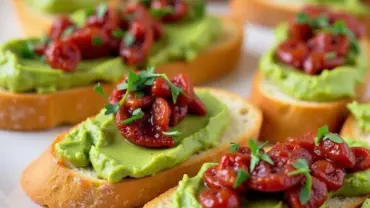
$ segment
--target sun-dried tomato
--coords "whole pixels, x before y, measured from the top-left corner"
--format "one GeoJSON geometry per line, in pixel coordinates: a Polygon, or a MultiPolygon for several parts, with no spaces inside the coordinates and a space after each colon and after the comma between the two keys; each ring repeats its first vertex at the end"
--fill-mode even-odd
{"type": "Polygon", "coordinates": [[[289,40],[282,42],[279,46],[277,50],[277,55],[280,61],[284,63],[292,66],[299,69],[302,68],[303,62],[309,52],[308,48],[305,43],[300,41],[294,40],[289,40]]]}
{"type": "Polygon", "coordinates": [[[354,167],[351,168],[350,171],[355,172],[365,170],[370,168],[370,150],[362,147],[352,147],[351,149],[355,157],[356,162],[354,167]]]}
{"type": "Polygon", "coordinates": [[[317,156],[321,158],[323,158],[331,162],[337,166],[339,167],[346,168],[350,168],[354,167],[355,163],[356,163],[355,156],[352,151],[348,144],[344,142],[339,144],[340,143],[336,143],[329,139],[325,139],[320,142],[318,146],[316,146],[314,151],[317,156]]]}
{"type": "Polygon", "coordinates": [[[240,208],[241,206],[240,197],[238,193],[237,192],[230,189],[223,188],[221,189],[208,189],[201,192],[199,198],[200,204],[201,204],[203,208],[240,208]]]}
{"type": "Polygon", "coordinates": [[[45,53],[45,57],[46,63],[48,63],[51,67],[56,69],[60,69],[66,72],[69,72],[74,71],[81,60],[81,53],[77,46],[74,44],[70,42],[66,41],[54,41],[46,48],[45,53]]]}
{"type": "Polygon", "coordinates": [[[328,161],[324,160],[319,160],[312,164],[311,167],[312,175],[316,177],[318,179],[326,184],[329,191],[333,191],[337,190],[343,185],[345,176],[345,170],[341,168],[339,168],[332,164],[328,161]]]}
{"type": "Polygon", "coordinates": [[[302,185],[298,185],[290,189],[285,193],[285,197],[291,208],[317,208],[322,206],[326,201],[328,197],[328,191],[326,186],[324,182],[322,182],[318,179],[316,177],[312,177],[312,189],[311,196],[309,200],[306,204],[302,205],[300,200],[299,197],[299,193],[302,188],[303,184],[302,182],[302,185]]]}
{"type": "Polygon", "coordinates": [[[48,38],[49,38],[54,41],[63,38],[63,34],[66,29],[70,27],[75,28],[76,28],[76,26],[71,19],[67,16],[61,16],[57,18],[56,18],[53,23],[48,33],[48,38]]]}

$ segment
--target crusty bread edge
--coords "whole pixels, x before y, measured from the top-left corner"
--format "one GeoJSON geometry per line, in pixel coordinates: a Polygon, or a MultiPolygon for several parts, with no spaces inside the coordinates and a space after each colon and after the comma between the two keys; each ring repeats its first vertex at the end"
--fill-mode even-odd
{"type": "MultiPolygon", "coordinates": [[[[344,121],[348,114],[347,104],[352,101],[349,99],[344,99],[336,101],[315,103],[316,102],[308,103],[302,105],[298,104],[294,104],[280,100],[262,91],[261,87],[262,81],[264,78],[261,72],[257,72],[253,80],[252,88],[249,100],[263,111],[264,120],[261,131],[260,138],[264,140],[268,140],[274,142],[285,141],[288,137],[297,136],[305,132],[314,131],[318,128],[324,125],[328,125],[331,131],[335,132],[339,132],[344,121]]],[[[364,87],[360,86],[358,92],[358,97],[361,98],[364,93],[364,87]]],[[[366,80],[368,80],[368,74],[366,80]]]]}
{"type": "MultiPolygon", "coordinates": [[[[62,124],[76,124],[84,119],[97,113],[104,105],[104,99],[95,94],[92,85],[90,86],[58,91],[54,93],[46,94],[42,94],[22,93],[18,94],[0,90],[0,129],[15,130],[41,130],[55,127],[62,124]]],[[[223,24],[230,36],[229,41],[220,41],[206,50],[190,62],[174,62],[157,66],[157,72],[166,74],[170,77],[182,72],[186,73],[195,85],[219,78],[234,69],[240,60],[240,54],[243,38],[243,32],[242,27],[239,21],[231,18],[223,18],[223,24]]],[[[114,86],[113,84],[105,84],[105,89],[107,93],[111,92],[114,86]]]]}
{"type": "MultiPolygon", "coordinates": [[[[242,20],[245,20],[252,23],[259,24],[270,27],[274,27],[280,23],[288,20],[296,15],[302,8],[302,4],[293,4],[285,3],[285,4],[272,0],[268,1],[264,0],[231,0],[230,5],[233,15],[242,20]]],[[[365,26],[369,34],[370,32],[370,16],[363,15],[358,17],[358,18],[365,26]]]]}
{"type": "MultiPolygon", "coordinates": [[[[105,181],[91,178],[76,172],[66,167],[57,164],[53,156],[52,150],[53,144],[38,158],[29,165],[22,173],[20,182],[22,187],[25,192],[32,200],[41,205],[46,205],[50,207],[72,207],[77,205],[89,207],[134,207],[141,206],[177,184],[184,174],[192,176],[196,175],[203,163],[213,161],[218,161],[223,153],[228,150],[229,144],[225,143],[221,145],[196,156],[174,168],[160,172],[153,176],[136,179],[126,179],[118,183],[110,184],[105,181]]],[[[252,129],[246,129],[241,137],[233,140],[234,142],[246,144],[248,138],[257,138],[262,124],[262,114],[260,110],[238,95],[224,90],[204,88],[214,94],[225,95],[239,102],[244,103],[248,108],[249,112],[255,116],[252,129]]],[[[63,138],[61,134],[52,144],[63,138]]]]}
{"type": "MultiPolygon", "coordinates": [[[[361,205],[368,197],[369,196],[362,196],[360,197],[350,197],[351,200],[347,200],[343,203],[342,201],[335,197],[329,199],[327,208],[335,208],[331,205],[333,205],[338,208],[355,208],[361,205]]],[[[177,188],[178,187],[173,187],[164,193],[154,199],[146,204],[143,208],[171,208],[167,206],[163,207],[159,205],[163,205],[164,201],[171,203],[172,203],[172,199],[173,195],[177,188]]]]}

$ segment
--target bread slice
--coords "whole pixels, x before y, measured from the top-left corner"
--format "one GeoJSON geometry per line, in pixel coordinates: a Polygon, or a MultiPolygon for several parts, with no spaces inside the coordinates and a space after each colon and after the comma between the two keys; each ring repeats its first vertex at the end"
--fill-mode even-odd
{"type": "MultiPolygon", "coordinates": [[[[354,116],[350,114],[344,123],[342,128],[340,132],[340,135],[344,138],[350,138],[354,140],[363,140],[370,144],[370,134],[363,131],[361,129],[357,124],[357,122],[354,116]]],[[[370,102],[370,100],[366,100],[363,102],[368,103],[370,102]]]]}
{"type": "MultiPolygon", "coordinates": [[[[249,100],[260,108],[264,115],[264,122],[261,131],[260,139],[268,140],[274,142],[284,141],[291,136],[297,136],[305,132],[313,131],[324,125],[328,125],[332,132],[339,132],[342,124],[348,114],[348,111],[346,105],[352,100],[348,99],[344,99],[328,102],[312,102],[297,100],[284,93],[281,89],[265,78],[259,71],[254,78],[251,92],[249,100]]],[[[361,86],[358,90],[358,97],[362,97],[364,90],[364,86],[361,86]]]]}
{"type": "MultiPolygon", "coordinates": [[[[331,198],[328,200],[326,208],[355,208],[361,205],[368,197],[369,196],[363,196],[361,197],[335,197],[331,198]]],[[[173,208],[172,204],[172,200],[174,192],[175,192],[177,187],[174,187],[156,198],[145,205],[144,208],[173,208]]]]}
{"type": "Polygon", "coordinates": [[[110,184],[107,181],[96,178],[93,171],[70,169],[56,163],[53,154],[53,147],[56,142],[62,140],[64,135],[60,135],[47,150],[24,170],[21,176],[21,185],[26,194],[34,201],[43,206],[63,208],[76,207],[95,207],[99,208],[114,207],[139,207],[177,184],[184,174],[192,176],[196,175],[203,163],[211,161],[218,161],[223,153],[229,148],[231,142],[246,144],[249,138],[257,138],[259,133],[262,122],[262,114],[259,109],[240,96],[224,90],[206,88],[202,88],[198,90],[207,90],[221,101],[227,105],[231,114],[231,120],[229,125],[223,136],[220,144],[216,147],[193,156],[188,160],[177,166],[171,169],[162,171],[152,176],[138,179],[124,179],[118,183],[110,184]]]}
{"type": "MultiPolygon", "coordinates": [[[[63,124],[76,124],[84,119],[97,113],[103,106],[105,101],[93,92],[93,85],[65,90],[49,94],[15,93],[8,92],[4,90],[0,90],[0,129],[17,130],[38,130],[51,128],[63,124]]],[[[181,72],[186,73],[195,85],[221,77],[235,68],[240,58],[240,53],[243,37],[243,32],[241,24],[236,20],[229,18],[223,18],[223,37],[216,42],[193,60],[189,62],[183,62],[179,61],[157,66],[156,70],[160,73],[164,73],[171,77],[181,72]]],[[[105,84],[106,92],[110,92],[114,86],[113,84],[105,84]]]]}
{"type": "MultiPolygon", "coordinates": [[[[288,20],[292,18],[302,9],[305,4],[304,1],[278,0],[272,0],[268,1],[264,0],[230,0],[230,6],[232,11],[232,15],[252,23],[259,24],[270,27],[274,27],[280,23],[288,20]]],[[[362,15],[357,17],[366,28],[369,34],[370,32],[370,15],[362,15]]]]}

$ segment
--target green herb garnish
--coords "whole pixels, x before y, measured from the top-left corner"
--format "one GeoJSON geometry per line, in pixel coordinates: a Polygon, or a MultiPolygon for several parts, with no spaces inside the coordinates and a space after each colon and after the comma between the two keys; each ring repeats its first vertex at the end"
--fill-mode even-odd
{"type": "Polygon", "coordinates": [[[37,56],[34,50],[35,50],[35,45],[30,41],[26,41],[24,45],[23,44],[20,52],[23,58],[29,59],[36,58],[37,56]]]}
{"type": "MultiPolygon", "coordinates": [[[[116,104],[106,104],[105,107],[105,111],[104,113],[105,115],[114,114],[119,111],[120,105],[118,103],[116,104]]],[[[103,97],[108,101],[108,97],[104,91],[104,90],[100,82],[94,86],[94,91],[99,95],[103,97]]]]}
{"type": "Polygon", "coordinates": [[[103,40],[99,37],[97,36],[93,36],[91,40],[92,41],[92,45],[95,46],[101,46],[103,44],[103,40]]]}
{"type": "Polygon", "coordinates": [[[63,32],[62,37],[65,38],[69,36],[75,31],[75,27],[74,26],[70,26],[66,28],[63,32]]]}
{"type": "Polygon", "coordinates": [[[346,35],[350,41],[351,45],[351,50],[355,52],[357,55],[360,51],[360,46],[358,41],[354,33],[348,28],[343,20],[339,20],[335,22],[329,29],[330,32],[336,35],[346,35]]]}
{"type": "Polygon", "coordinates": [[[85,17],[88,17],[92,15],[93,13],[94,15],[94,9],[90,7],[91,8],[87,8],[85,11],[85,17]]]}
{"type": "Polygon", "coordinates": [[[167,132],[163,131],[162,133],[167,136],[174,137],[181,135],[181,132],[177,131],[167,132]]]}
{"type": "Polygon", "coordinates": [[[329,60],[333,59],[337,57],[337,53],[332,51],[333,52],[329,52],[325,53],[324,58],[324,59],[329,60]]]}
{"type": "Polygon", "coordinates": [[[132,34],[128,33],[127,32],[124,36],[123,40],[125,44],[127,47],[131,47],[135,42],[135,38],[132,34]]]}
{"type": "Polygon", "coordinates": [[[132,123],[137,120],[143,118],[144,114],[144,112],[140,109],[142,108],[137,108],[139,109],[135,109],[133,112],[131,117],[123,121],[122,124],[123,124],[127,125],[132,123]]]}
{"type": "Polygon", "coordinates": [[[117,39],[119,39],[123,37],[124,37],[125,33],[122,29],[118,28],[116,30],[115,28],[112,32],[112,36],[117,39]]]}
{"type": "Polygon", "coordinates": [[[238,148],[239,150],[240,144],[231,142],[231,144],[229,148],[229,152],[233,153],[237,152],[238,148]]]}
{"type": "Polygon", "coordinates": [[[301,189],[299,193],[299,198],[302,205],[306,204],[309,200],[311,196],[312,188],[312,176],[310,175],[310,171],[309,166],[306,160],[299,158],[293,165],[293,167],[297,169],[296,170],[292,172],[289,173],[289,176],[293,176],[295,175],[302,174],[306,177],[306,181],[304,185],[301,189]]]}
{"type": "Polygon", "coordinates": [[[318,145],[321,141],[322,140],[330,139],[332,141],[339,144],[343,143],[344,141],[338,134],[332,133],[329,132],[329,129],[327,125],[324,126],[319,128],[317,134],[315,141],[315,144],[318,145]]]}
{"type": "Polygon", "coordinates": [[[98,19],[102,20],[104,17],[107,11],[108,7],[106,3],[103,3],[99,4],[96,10],[96,12],[98,19]]]}
{"type": "Polygon", "coordinates": [[[266,142],[260,146],[259,147],[257,143],[255,140],[251,139],[249,139],[249,147],[251,151],[251,157],[250,168],[250,172],[254,172],[253,171],[258,164],[260,160],[262,160],[272,165],[274,164],[274,163],[270,157],[265,153],[261,153],[261,151],[267,143],[268,142],[266,142]]]}
{"type": "Polygon", "coordinates": [[[150,9],[150,12],[152,16],[157,18],[161,18],[165,16],[173,13],[173,9],[170,7],[165,7],[163,8],[158,8],[150,9]]]}
{"type": "Polygon", "coordinates": [[[237,176],[235,181],[233,185],[233,188],[237,188],[247,180],[248,180],[249,176],[250,176],[249,173],[245,172],[245,171],[240,169],[240,170],[237,171],[237,176]]]}

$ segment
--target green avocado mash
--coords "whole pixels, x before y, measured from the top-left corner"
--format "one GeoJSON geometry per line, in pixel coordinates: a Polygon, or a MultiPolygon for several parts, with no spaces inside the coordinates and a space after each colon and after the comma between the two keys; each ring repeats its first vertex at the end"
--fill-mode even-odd
{"type": "Polygon", "coordinates": [[[27,4],[34,8],[43,12],[52,14],[59,13],[69,13],[79,9],[87,8],[91,8],[101,2],[105,2],[107,0],[25,0],[27,4]]]}
{"type": "Polygon", "coordinates": [[[364,3],[360,0],[306,0],[307,3],[320,4],[324,4],[328,5],[332,8],[340,10],[343,10],[353,14],[357,14],[364,15],[369,14],[370,9],[369,5],[368,5],[364,3]]]}
{"type": "Polygon", "coordinates": [[[366,199],[364,203],[362,204],[361,208],[370,208],[370,199],[366,199]]]}
{"type": "MultiPolygon", "coordinates": [[[[179,183],[177,190],[174,194],[173,199],[174,208],[183,208],[188,207],[201,208],[197,197],[200,191],[205,188],[202,177],[204,172],[210,167],[217,165],[217,163],[205,163],[201,169],[196,176],[190,178],[185,174],[183,178],[179,183]]],[[[343,187],[339,190],[333,193],[329,193],[330,197],[339,196],[346,196],[348,197],[365,195],[370,193],[370,170],[366,170],[350,174],[347,174],[345,180],[343,187]]],[[[242,202],[247,204],[247,208],[286,208],[287,206],[284,202],[274,199],[268,199],[264,198],[258,201],[258,197],[253,197],[252,201],[249,199],[242,202]]],[[[370,145],[357,140],[345,139],[346,141],[351,147],[356,146],[360,146],[370,148],[370,145]]],[[[322,208],[326,207],[325,203],[322,208]]]]}
{"type": "Polygon", "coordinates": [[[338,67],[333,70],[325,70],[319,75],[313,76],[304,73],[284,64],[276,62],[274,54],[279,43],[287,39],[288,24],[283,24],[276,28],[276,32],[277,44],[268,51],[261,59],[259,67],[260,70],[266,78],[270,80],[282,90],[290,96],[299,100],[310,101],[328,101],[351,97],[355,96],[357,86],[363,81],[365,73],[367,69],[367,56],[364,52],[364,46],[361,45],[362,50],[359,56],[354,61],[354,65],[346,65],[338,67]]]}
{"type": "MultiPolygon", "coordinates": [[[[37,57],[33,56],[32,52],[32,43],[38,42],[38,39],[29,39],[27,40],[12,40],[0,46],[0,87],[11,92],[19,93],[30,92],[45,93],[87,85],[99,81],[103,81],[111,83],[116,82],[131,68],[121,62],[120,57],[109,57],[101,59],[91,60],[82,60],[75,72],[64,72],[60,70],[53,69],[37,57]]],[[[219,38],[220,34],[221,26],[219,19],[210,16],[206,16],[199,19],[176,24],[168,24],[164,25],[164,38],[153,46],[151,53],[148,59],[148,65],[158,65],[174,61],[183,60],[188,61],[193,59],[206,48],[219,38]]],[[[72,17],[75,22],[80,26],[85,20],[85,13],[82,11],[78,11],[72,17]]]]}
{"type": "Polygon", "coordinates": [[[206,106],[207,112],[207,116],[202,117],[190,115],[186,116],[186,118],[170,131],[178,130],[182,134],[175,138],[177,146],[166,149],[151,149],[138,146],[128,142],[116,128],[115,121],[112,115],[104,115],[104,112],[99,113],[95,118],[88,119],[65,136],[65,139],[55,145],[56,153],[56,157],[64,161],[68,161],[73,167],[82,168],[90,167],[90,163],[98,176],[111,182],[117,182],[126,177],[131,177],[138,178],[154,174],[159,171],[172,167],[186,160],[195,153],[217,145],[229,121],[229,113],[227,106],[205,91],[197,91],[197,94],[206,106]]]}
{"type": "Polygon", "coordinates": [[[362,131],[366,132],[370,132],[370,104],[360,104],[356,102],[353,102],[349,104],[348,107],[355,119],[357,123],[360,127],[362,131]]]}

